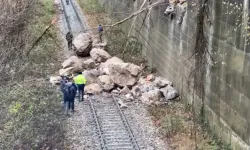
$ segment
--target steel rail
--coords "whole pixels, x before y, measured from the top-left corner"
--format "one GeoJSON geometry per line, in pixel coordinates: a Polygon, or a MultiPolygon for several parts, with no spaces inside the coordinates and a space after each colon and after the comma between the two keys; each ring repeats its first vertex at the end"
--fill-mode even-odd
{"type": "Polygon", "coordinates": [[[69,21],[66,11],[66,10],[63,0],[61,0],[61,3],[63,8],[63,12],[67,23],[68,29],[70,32],[72,31],[69,21]]]}
{"type": "Polygon", "coordinates": [[[135,149],[136,150],[140,150],[140,147],[139,147],[137,142],[132,131],[132,129],[131,129],[129,124],[125,116],[118,103],[115,99],[116,98],[112,95],[113,102],[115,103],[119,111],[119,115],[120,115],[126,128],[127,128],[127,130],[129,133],[131,139],[130,139],[133,144],[133,145],[135,149]]]}
{"type": "Polygon", "coordinates": [[[110,138],[115,140],[114,146],[118,146],[114,149],[120,148],[122,149],[124,148],[125,149],[130,146],[132,147],[128,149],[140,150],[139,146],[127,120],[126,117],[122,111],[114,96],[112,96],[110,100],[110,103],[106,104],[102,104],[101,105],[97,104],[98,107],[99,105],[99,109],[95,108],[96,106],[93,104],[92,97],[89,98],[89,105],[91,109],[90,109],[95,122],[97,131],[98,131],[101,148],[106,150],[109,149],[113,149],[115,148],[110,148],[114,145],[110,145],[110,141],[108,143],[108,139],[110,140],[110,138]],[[115,145],[120,142],[118,141],[124,142],[124,139],[128,139],[126,141],[130,143],[120,143],[122,145],[115,145]],[[107,104],[108,108],[108,110],[104,111],[101,109],[106,107],[107,104]],[[99,118],[97,114],[98,110],[101,112],[99,118]],[[108,115],[106,111],[110,112],[112,113],[108,115]],[[120,137],[125,138],[119,140],[120,137]],[[127,136],[123,136],[123,134],[125,135],[127,136]],[[119,118],[118,120],[116,119],[119,118]],[[118,122],[118,127],[117,125],[118,122]]]}
{"type": "Polygon", "coordinates": [[[91,99],[91,96],[89,99],[89,103],[91,110],[92,113],[96,124],[96,127],[99,133],[99,137],[101,144],[101,149],[106,150],[107,150],[104,140],[102,133],[102,132],[99,121],[98,120],[96,112],[96,109],[95,109],[91,99]]]}
{"type": "Polygon", "coordinates": [[[72,0],[69,0],[72,6],[75,13],[80,24],[83,32],[84,30],[84,26],[80,17],[75,7],[76,7],[74,3],[73,4],[72,0]]]}

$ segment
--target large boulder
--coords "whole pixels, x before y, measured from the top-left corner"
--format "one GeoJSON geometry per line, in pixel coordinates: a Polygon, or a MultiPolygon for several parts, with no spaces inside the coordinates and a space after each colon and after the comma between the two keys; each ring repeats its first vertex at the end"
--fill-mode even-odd
{"type": "Polygon", "coordinates": [[[140,67],[130,63],[118,63],[116,64],[109,64],[108,67],[108,71],[112,81],[117,85],[122,87],[126,86],[130,87],[134,85],[137,81],[137,76],[139,73],[140,67]]]}
{"type": "Polygon", "coordinates": [[[90,70],[85,70],[83,73],[83,74],[85,77],[87,81],[87,84],[96,83],[97,83],[98,78],[97,78],[100,74],[100,73],[97,69],[94,69],[90,70]]]}
{"type": "Polygon", "coordinates": [[[93,83],[85,86],[85,91],[84,89],[85,94],[93,94],[97,95],[101,93],[102,90],[100,86],[96,83],[93,83]]]}
{"type": "Polygon", "coordinates": [[[91,58],[88,59],[83,62],[83,65],[84,69],[93,68],[95,67],[95,63],[93,59],[91,58]]]}
{"type": "Polygon", "coordinates": [[[169,85],[165,87],[160,89],[160,90],[164,96],[166,100],[170,100],[174,99],[180,95],[178,94],[177,90],[176,90],[171,86],[169,85]]]}
{"type": "Polygon", "coordinates": [[[70,67],[65,69],[61,69],[59,70],[59,74],[60,76],[69,75],[73,73],[73,71],[74,67],[70,67]]]}
{"type": "Polygon", "coordinates": [[[160,101],[162,96],[160,90],[158,89],[154,89],[156,90],[152,90],[148,92],[142,93],[142,96],[140,98],[141,102],[145,104],[150,105],[156,103],[160,101]]]}
{"type": "Polygon", "coordinates": [[[113,64],[124,63],[122,60],[117,57],[113,57],[109,59],[105,62],[100,64],[99,69],[99,70],[105,74],[109,74],[108,68],[109,64],[113,64]]]}
{"type": "Polygon", "coordinates": [[[64,61],[62,64],[63,69],[70,67],[73,67],[73,72],[81,72],[83,69],[83,65],[80,59],[76,56],[71,56],[71,57],[64,61]]]}
{"type": "Polygon", "coordinates": [[[74,38],[73,43],[73,44],[75,48],[74,50],[77,55],[83,57],[89,56],[89,54],[92,48],[92,39],[90,34],[88,33],[82,33],[80,34],[74,38]]]}
{"type": "Polygon", "coordinates": [[[103,75],[98,77],[103,87],[104,91],[109,91],[113,89],[114,88],[114,84],[111,80],[111,78],[107,75],[103,75]]]}
{"type": "Polygon", "coordinates": [[[172,87],[172,82],[169,81],[161,77],[156,77],[154,81],[153,82],[156,87],[162,88],[168,85],[171,85],[172,87]]]}
{"type": "Polygon", "coordinates": [[[106,51],[102,49],[95,48],[91,50],[90,53],[90,54],[92,58],[93,59],[97,62],[104,62],[108,60],[108,59],[112,57],[106,52],[106,51]]]}

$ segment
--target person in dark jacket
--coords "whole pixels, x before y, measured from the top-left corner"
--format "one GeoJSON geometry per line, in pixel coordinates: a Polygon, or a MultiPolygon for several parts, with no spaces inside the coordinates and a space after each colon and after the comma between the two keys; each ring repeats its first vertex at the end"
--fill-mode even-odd
{"type": "Polygon", "coordinates": [[[71,50],[73,45],[72,42],[73,40],[73,36],[71,32],[69,31],[66,35],[66,39],[68,43],[68,49],[71,50]]]}
{"type": "Polygon", "coordinates": [[[65,81],[67,82],[63,81],[61,83],[61,89],[63,93],[64,99],[64,104],[65,112],[67,115],[69,110],[71,110],[72,112],[76,111],[74,109],[74,101],[76,94],[77,90],[77,86],[72,82],[69,80],[70,81],[65,81]]]}
{"type": "Polygon", "coordinates": [[[101,44],[102,42],[102,35],[103,29],[102,25],[99,25],[98,28],[99,37],[101,44]]]}

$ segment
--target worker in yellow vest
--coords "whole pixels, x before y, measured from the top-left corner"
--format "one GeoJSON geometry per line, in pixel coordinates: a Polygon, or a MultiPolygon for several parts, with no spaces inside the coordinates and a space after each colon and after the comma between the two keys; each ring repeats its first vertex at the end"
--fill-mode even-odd
{"type": "Polygon", "coordinates": [[[79,102],[83,101],[84,88],[86,83],[86,79],[82,73],[83,72],[79,72],[77,76],[73,79],[75,84],[77,85],[78,90],[79,102]]]}

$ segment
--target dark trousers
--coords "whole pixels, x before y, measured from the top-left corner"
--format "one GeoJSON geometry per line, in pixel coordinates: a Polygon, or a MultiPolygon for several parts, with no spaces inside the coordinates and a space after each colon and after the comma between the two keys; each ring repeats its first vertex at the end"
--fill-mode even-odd
{"type": "Polygon", "coordinates": [[[78,93],[79,99],[79,101],[83,101],[84,87],[86,86],[83,84],[77,84],[78,93]]]}
{"type": "Polygon", "coordinates": [[[99,38],[101,44],[102,42],[102,32],[99,32],[99,38]]]}
{"type": "Polygon", "coordinates": [[[68,41],[68,50],[71,50],[73,45],[72,42],[73,41],[68,41]]]}
{"type": "Polygon", "coordinates": [[[74,98],[68,98],[64,96],[64,105],[65,113],[69,114],[68,113],[68,112],[71,108],[72,111],[74,111],[74,98]]]}
{"type": "Polygon", "coordinates": [[[68,108],[72,110],[73,112],[74,110],[74,98],[70,100],[69,101],[68,108]]]}

